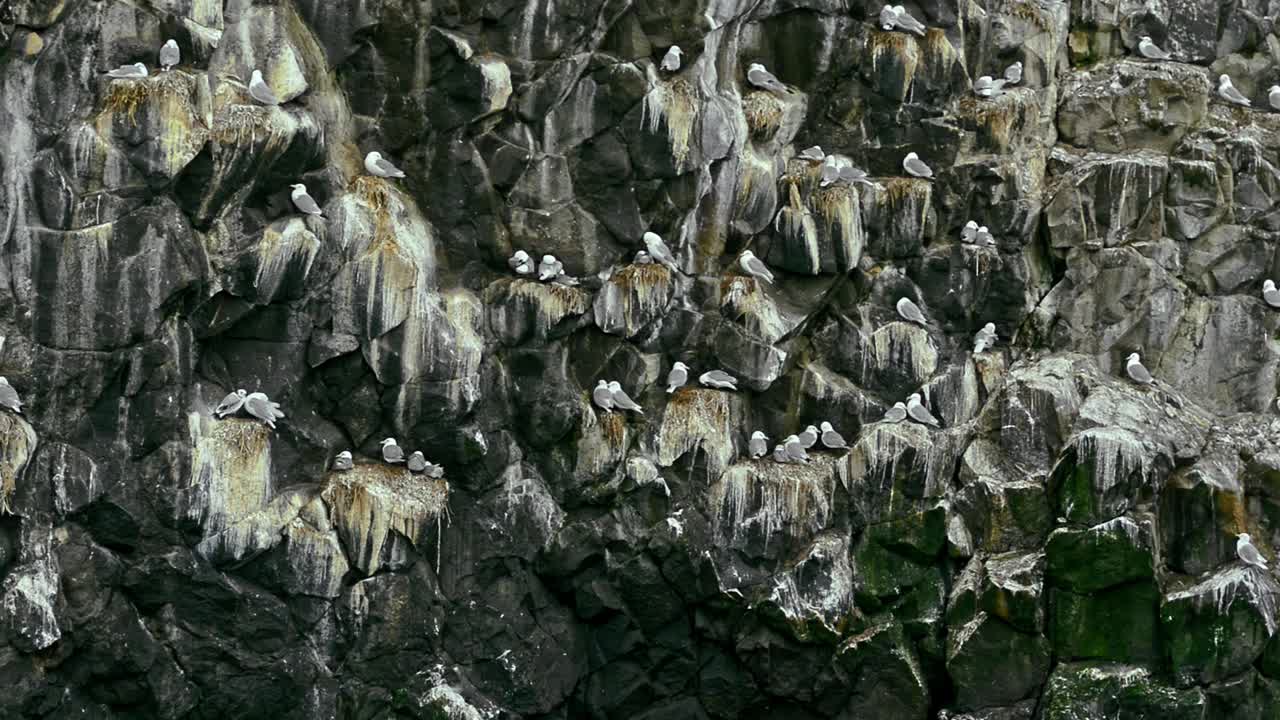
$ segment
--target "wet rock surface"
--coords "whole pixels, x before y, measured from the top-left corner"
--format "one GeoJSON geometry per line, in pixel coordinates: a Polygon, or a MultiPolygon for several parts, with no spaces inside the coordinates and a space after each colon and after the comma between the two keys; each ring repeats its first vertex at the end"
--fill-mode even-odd
{"type": "Polygon", "coordinates": [[[0,718],[931,718],[1005,720],[1280,717],[1280,418],[1276,411],[1280,313],[1262,300],[1261,283],[1280,272],[1280,118],[1266,108],[1280,48],[1268,3],[915,2],[906,9],[930,27],[923,36],[883,30],[873,3],[543,0],[480,3],[320,0],[130,3],[0,1],[0,371],[24,399],[23,413],[0,410],[0,718]],[[811,449],[807,464],[749,457],[753,430],[776,442],[826,420],[845,436],[848,450],[811,449]],[[212,409],[233,389],[262,390],[286,410],[274,432],[245,415],[218,419],[212,409]],[[514,250],[555,255],[578,284],[545,283],[507,268],[514,250]],[[446,468],[439,479],[379,460],[388,435],[446,468]],[[886,409],[918,392],[941,427],[882,421],[886,409]],[[644,413],[603,410],[590,394],[599,379],[618,380],[644,413]],[[997,98],[976,98],[971,84],[1020,60],[1024,79],[997,98]],[[823,166],[799,154],[813,144],[868,179],[823,184],[823,166]],[[400,181],[364,173],[365,152],[378,149],[408,174],[400,181]],[[1248,532],[1271,568],[1248,566],[1236,557],[1236,534],[1248,532]],[[1128,354],[1139,351],[1158,383],[1141,387],[1124,376],[1128,354]],[[254,103],[245,83],[257,67],[283,104],[254,103]],[[665,239],[670,262],[637,261],[647,230],[665,239]],[[1255,108],[1225,105],[1214,90],[1225,72],[1255,108]],[[297,213],[288,186],[302,181],[323,214],[297,213]],[[139,61],[153,69],[147,79],[111,80],[105,71],[139,61]],[[764,63],[786,90],[749,86],[752,62],[764,63]],[[160,73],[155,52],[172,36],[184,61],[160,73]],[[901,159],[914,151],[936,177],[905,177],[901,159]],[[769,265],[772,283],[743,271],[744,249],[769,265]],[[961,242],[968,219],[990,228],[991,244],[961,242]],[[732,373],[737,391],[700,385],[707,370],[732,373]],[[1173,56],[1145,61],[1134,50],[1147,35],[1173,56]],[[974,354],[973,335],[990,321],[999,341],[974,354]],[[685,51],[677,73],[658,67],[671,44],[685,51]],[[667,391],[674,362],[690,367],[687,385],[667,391]],[[894,310],[904,296],[924,312],[923,325],[894,310]],[[354,453],[352,470],[331,467],[339,450],[354,453]]]}

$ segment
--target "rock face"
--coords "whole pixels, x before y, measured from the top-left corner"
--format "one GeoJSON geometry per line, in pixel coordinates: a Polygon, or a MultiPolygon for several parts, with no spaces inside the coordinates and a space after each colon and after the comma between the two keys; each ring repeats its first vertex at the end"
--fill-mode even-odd
{"type": "Polygon", "coordinates": [[[22,396],[24,411],[0,413],[0,718],[839,718],[1018,720],[1280,718],[1280,419],[1276,411],[1280,316],[1260,294],[1280,270],[1280,117],[1264,109],[1280,46],[1267,2],[917,1],[906,8],[929,26],[924,36],[883,30],[872,2],[268,0],[118,2],[0,0],[0,372],[22,396]],[[753,430],[776,442],[829,420],[850,446],[789,465],[748,456],[753,430]],[[286,411],[275,431],[244,415],[216,419],[211,408],[234,388],[264,391],[286,411]],[[541,282],[508,270],[514,251],[555,255],[578,284],[541,282]],[[447,470],[439,479],[381,462],[379,442],[391,435],[447,470]],[[598,380],[618,380],[644,413],[600,409],[590,395],[598,380]],[[971,84],[1020,61],[1024,78],[998,98],[976,98],[971,84]],[[799,154],[813,144],[868,181],[823,183],[823,164],[799,154]],[[880,419],[916,392],[941,427],[880,419]],[[407,172],[403,180],[366,175],[362,159],[376,149],[407,172]],[[1236,558],[1236,534],[1248,532],[1271,568],[1248,567],[1236,558]],[[283,103],[259,105],[244,84],[256,67],[283,103]],[[1213,88],[1226,72],[1254,109],[1222,104],[1213,88]],[[638,262],[647,230],[662,236],[672,257],[638,262]],[[1135,351],[1159,382],[1139,387],[1123,371],[1135,351]],[[298,213],[288,187],[304,182],[323,214],[298,213]],[[756,61],[787,85],[771,92],[746,83],[756,61]],[[1167,63],[1140,59],[1135,46],[1147,35],[1173,55],[1167,63]],[[172,36],[184,62],[160,73],[155,53],[172,36]],[[149,78],[112,81],[107,69],[145,61],[149,78]],[[769,265],[773,283],[742,271],[744,249],[769,265]],[[909,151],[934,168],[933,179],[904,176],[909,151]],[[989,227],[991,244],[961,242],[967,220],[989,227]],[[700,385],[710,369],[734,375],[737,391],[700,385]],[[997,344],[975,355],[973,334],[994,322],[997,344]],[[690,366],[686,385],[666,391],[674,362],[690,366]],[[898,317],[902,297],[922,308],[924,324],[898,317]],[[678,73],[658,66],[674,44],[685,51],[678,73]],[[354,453],[352,470],[331,467],[340,450],[354,453]]]}

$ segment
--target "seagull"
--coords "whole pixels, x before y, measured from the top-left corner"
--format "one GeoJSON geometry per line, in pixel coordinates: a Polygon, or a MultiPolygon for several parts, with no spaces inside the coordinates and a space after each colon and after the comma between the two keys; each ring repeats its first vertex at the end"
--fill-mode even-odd
{"type": "Polygon", "coordinates": [[[1228,102],[1246,107],[1251,107],[1251,101],[1242,94],[1234,87],[1230,78],[1227,74],[1223,74],[1219,76],[1218,95],[1228,102]]]}
{"type": "Polygon", "coordinates": [[[929,179],[933,177],[933,171],[929,166],[919,159],[917,153],[910,151],[903,160],[902,165],[906,172],[915,177],[929,179]]]}
{"type": "Polygon", "coordinates": [[[434,479],[438,479],[444,477],[444,470],[443,466],[429,463],[426,472],[427,476],[434,479]]]}
{"type": "Polygon", "coordinates": [[[634,411],[642,415],[644,414],[642,408],[635,402],[630,397],[621,387],[620,382],[614,381],[607,384],[611,393],[614,405],[617,409],[634,411]]]}
{"type": "Polygon", "coordinates": [[[274,431],[276,420],[285,416],[279,409],[279,404],[269,400],[265,393],[255,392],[247,395],[244,404],[246,411],[252,416],[262,421],[274,431]]]}
{"type": "Polygon", "coordinates": [[[0,405],[17,413],[21,414],[21,408],[22,402],[17,392],[9,383],[5,377],[0,376],[0,405]]]}
{"type": "Polygon", "coordinates": [[[975,235],[975,242],[980,246],[987,246],[994,245],[995,243],[994,239],[987,226],[980,226],[975,235]]]}
{"type": "Polygon", "coordinates": [[[297,183],[290,186],[292,189],[291,197],[294,205],[303,213],[314,216],[323,217],[321,209],[314,199],[308,193],[306,187],[303,183],[297,183]]]}
{"type": "Polygon", "coordinates": [[[940,423],[921,402],[921,395],[917,393],[909,396],[906,407],[907,414],[913,420],[922,424],[930,425],[936,427],[940,427],[940,423]]]}
{"type": "Polygon", "coordinates": [[[736,383],[738,380],[731,375],[721,370],[714,370],[703,373],[699,378],[699,381],[702,385],[718,389],[737,390],[736,383]]]}
{"type": "Polygon", "coordinates": [[[1276,110],[1280,110],[1280,85],[1274,85],[1269,88],[1268,100],[1271,107],[1276,110]]]}
{"type": "Polygon", "coordinates": [[[927,322],[919,307],[912,301],[908,298],[904,297],[897,302],[896,307],[898,314],[904,319],[908,321],[917,323],[927,328],[927,322]]]}
{"type": "Polygon", "coordinates": [[[768,453],[767,436],[761,431],[756,430],[752,434],[748,445],[750,456],[754,459],[758,459],[763,457],[768,453]]]}
{"type": "Polygon", "coordinates": [[[521,249],[515,252],[507,261],[509,267],[518,275],[530,275],[534,270],[531,258],[525,250],[521,249]]]}
{"type": "Polygon", "coordinates": [[[644,265],[652,264],[653,260],[647,251],[641,250],[636,253],[633,264],[644,265]]]}
{"type": "Polygon", "coordinates": [[[796,434],[787,437],[783,444],[785,448],[785,453],[789,461],[797,461],[807,463],[810,459],[803,445],[796,434]]]}
{"type": "Polygon", "coordinates": [[[537,268],[538,272],[538,279],[544,282],[555,278],[563,272],[563,264],[552,255],[546,253],[543,257],[537,268]]]}
{"type": "Polygon", "coordinates": [[[1003,88],[1007,81],[1004,79],[996,80],[989,76],[984,75],[975,80],[973,87],[974,93],[982,97],[989,98],[998,97],[1003,94],[1003,88]]]}
{"type": "Polygon", "coordinates": [[[838,173],[839,179],[851,183],[860,183],[874,188],[875,184],[869,180],[866,172],[850,165],[839,168],[838,173]]]}
{"type": "Polygon", "coordinates": [[[833,450],[842,450],[847,449],[847,444],[843,436],[835,430],[830,422],[825,421],[821,423],[821,440],[824,447],[833,450]]]}
{"type": "Polygon", "coordinates": [[[1130,379],[1139,384],[1156,384],[1154,379],[1140,361],[1139,353],[1135,352],[1127,356],[1126,367],[1126,371],[1130,379]]]}
{"type": "Polygon", "coordinates": [[[750,250],[744,250],[740,256],[739,263],[741,269],[751,276],[771,284],[775,281],[772,273],[763,261],[759,260],[750,250]]]}
{"type": "Polygon", "coordinates": [[[252,72],[250,82],[248,87],[250,96],[255,100],[264,105],[274,106],[280,103],[279,99],[262,77],[261,71],[255,68],[252,72]]]}
{"type": "Polygon", "coordinates": [[[1265,570],[1269,566],[1256,547],[1252,544],[1250,535],[1247,533],[1241,533],[1237,535],[1236,551],[1240,559],[1247,564],[1255,566],[1265,570]]]}
{"type": "Polygon", "coordinates": [[[925,36],[927,29],[925,24],[915,18],[906,11],[905,7],[901,5],[897,5],[892,8],[895,12],[897,24],[907,30],[920,36],[925,36]]]}
{"type": "Polygon", "coordinates": [[[1267,304],[1274,308],[1280,308],[1280,291],[1277,291],[1274,281],[1267,279],[1263,285],[1263,298],[1267,304]]]}
{"type": "Polygon", "coordinates": [[[816,145],[803,150],[798,157],[805,160],[813,162],[821,162],[827,157],[820,146],[816,145]]]}
{"type": "Polygon", "coordinates": [[[568,287],[575,287],[580,285],[580,281],[578,279],[568,275],[561,271],[553,278],[552,282],[557,285],[568,287]]]}
{"type": "Polygon", "coordinates": [[[673,272],[679,271],[674,257],[660,236],[652,232],[647,232],[642,236],[648,253],[653,260],[665,266],[673,272]]]}
{"type": "Polygon", "coordinates": [[[424,454],[420,451],[414,451],[409,457],[407,461],[407,466],[411,473],[421,473],[426,470],[429,464],[426,460],[424,454]]]}
{"type": "Polygon", "coordinates": [[[679,46],[673,45],[668,50],[664,56],[660,66],[662,70],[669,73],[673,73],[680,69],[681,63],[682,51],[679,46]]]}
{"type": "Polygon", "coordinates": [[[384,159],[379,151],[371,151],[366,156],[364,163],[365,169],[372,175],[383,178],[405,178],[405,173],[390,162],[384,159]]]}
{"type": "Polygon", "coordinates": [[[601,379],[593,390],[592,395],[593,402],[598,406],[607,412],[611,412],[614,408],[614,397],[608,381],[601,379]]]}
{"type": "Polygon", "coordinates": [[[893,7],[889,5],[885,5],[880,12],[879,16],[879,20],[881,28],[886,31],[890,31],[894,30],[898,23],[897,13],[893,7]]]}
{"type": "Polygon", "coordinates": [[[115,69],[108,72],[107,75],[116,79],[140,79],[148,76],[148,72],[144,63],[137,63],[130,65],[123,65],[115,69]]]}
{"type": "Polygon", "coordinates": [[[784,444],[779,444],[773,449],[772,456],[774,461],[781,464],[786,464],[792,462],[788,456],[784,444]]]}
{"type": "Polygon", "coordinates": [[[980,354],[994,345],[996,341],[997,337],[994,323],[988,322],[976,334],[974,340],[974,354],[980,354]]]}
{"type": "Polygon", "coordinates": [[[345,450],[339,453],[333,460],[332,467],[333,471],[350,471],[353,467],[353,463],[351,451],[345,450]]]}
{"type": "Polygon", "coordinates": [[[806,450],[813,447],[817,442],[819,438],[819,433],[817,428],[812,425],[808,425],[804,431],[797,436],[802,447],[806,450]]]}
{"type": "Polygon", "coordinates": [[[403,463],[405,459],[402,448],[397,444],[395,439],[390,437],[385,439],[381,442],[382,450],[382,455],[385,462],[392,464],[403,463]]]}
{"type": "Polygon", "coordinates": [[[670,394],[686,384],[688,377],[688,367],[681,362],[676,361],[673,366],[667,377],[667,385],[668,383],[667,393],[670,394]]]}
{"type": "Polygon", "coordinates": [[[961,241],[965,243],[974,243],[979,227],[976,221],[970,220],[966,224],[962,230],[961,241]]]}
{"type": "Polygon", "coordinates": [[[1138,45],[1138,52],[1145,58],[1155,60],[1168,60],[1170,57],[1169,53],[1161,49],[1153,42],[1149,36],[1142,36],[1138,45]]]}
{"type": "Polygon", "coordinates": [[[908,416],[907,406],[902,402],[896,402],[885,414],[882,419],[883,422],[898,423],[904,421],[908,416]]]}
{"type": "Polygon", "coordinates": [[[774,92],[787,92],[787,88],[772,74],[761,63],[752,63],[749,67],[747,73],[747,79],[750,84],[758,88],[774,92]]]}
{"type": "Polygon", "coordinates": [[[820,170],[820,187],[826,187],[838,180],[840,175],[840,170],[837,159],[834,155],[829,155],[824,158],[820,170]]]}
{"type": "Polygon", "coordinates": [[[159,52],[159,62],[164,72],[179,64],[181,55],[178,45],[175,39],[168,39],[162,46],[159,52]]]}
{"type": "Polygon", "coordinates": [[[215,409],[214,412],[219,418],[234,414],[239,411],[246,401],[247,392],[243,389],[238,389],[225,396],[215,409]]]}
{"type": "Polygon", "coordinates": [[[1005,81],[1009,84],[1017,84],[1022,81],[1023,65],[1021,61],[1017,61],[1005,69],[1004,76],[1005,81]]]}

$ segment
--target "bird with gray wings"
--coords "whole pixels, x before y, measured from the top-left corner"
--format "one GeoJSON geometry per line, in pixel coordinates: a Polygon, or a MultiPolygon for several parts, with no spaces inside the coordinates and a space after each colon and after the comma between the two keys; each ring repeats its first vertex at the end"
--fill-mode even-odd
{"type": "Polygon", "coordinates": [[[1236,89],[1228,75],[1222,74],[1219,78],[1219,82],[1217,91],[1219,96],[1227,102],[1245,107],[1251,107],[1251,101],[1236,89]]]}
{"type": "Polygon", "coordinates": [[[821,441],[824,447],[830,450],[843,450],[848,449],[846,441],[840,433],[835,431],[831,423],[827,421],[823,421],[820,425],[821,429],[821,441]]]}
{"type": "Polygon", "coordinates": [[[1280,308],[1280,293],[1277,289],[1274,281],[1270,279],[1264,280],[1262,296],[1265,302],[1270,306],[1274,308],[1280,308]]]}
{"type": "Polygon", "coordinates": [[[1252,543],[1250,534],[1246,533],[1238,533],[1236,548],[1238,557],[1248,565],[1254,566],[1264,570],[1268,568],[1268,564],[1259,551],[1252,543]]]}
{"type": "Polygon", "coordinates": [[[896,304],[896,310],[900,317],[909,322],[916,323],[927,328],[928,323],[921,310],[913,301],[906,297],[901,297],[896,304]]]}
{"type": "Polygon", "coordinates": [[[344,450],[337,454],[332,463],[332,470],[340,472],[352,470],[353,466],[353,459],[350,451],[344,450]]]}
{"type": "Polygon", "coordinates": [[[405,462],[405,458],[403,450],[397,443],[396,439],[388,437],[381,442],[381,453],[384,461],[391,464],[396,464],[405,462]]]}
{"type": "Polygon", "coordinates": [[[768,452],[768,437],[761,431],[758,430],[753,432],[749,440],[748,447],[750,458],[757,459],[764,457],[768,452]]]}
{"type": "Polygon", "coordinates": [[[739,259],[739,265],[741,269],[749,275],[770,284],[774,283],[774,277],[770,269],[749,250],[744,250],[739,259]]]}
{"type": "Polygon", "coordinates": [[[115,79],[139,79],[148,77],[148,72],[144,63],[135,63],[130,65],[123,65],[107,72],[108,76],[115,79]]]}
{"type": "Polygon", "coordinates": [[[251,74],[251,78],[248,87],[250,97],[256,101],[264,105],[271,106],[279,105],[280,101],[278,97],[270,87],[264,80],[260,70],[254,69],[251,74]]]}
{"type": "Polygon", "coordinates": [[[682,387],[687,383],[688,377],[688,367],[680,361],[676,361],[673,366],[667,377],[667,394],[671,394],[676,390],[682,387]]]}
{"type": "Polygon", "coordinates": [[[747,79],[750,84],[755,87],[772,92],[787,93],[787,88],[781,82],[760,63],[752,63],[749,67],[747,73],[747,79]]]}
{"type": "Polygon", "coordinates": [[[214,413],[220,418],[235,414],[243,407],[247,396],[246,390],[242,389],[238,389],[225,396],[215,409],[214,413]]]}
{"type": "Polygon", "coordinates": [[[935,427],[940,427],[940,421],[921,403],[921,395],[917,393],[909,396],[906,406],[907,414],[913,420],[919,423],[935,427]]]}
{"type": "Polygon", "coordinates": [[[274,422],[286,416],[280,409],[280,404],[272,401],[263,392],[255,392],[247,395],[244,402],[244,409],[253,417],[261,421],[273,430],[277,427],[274,422]]]}
{"type": "Polygon", "coordinates": [[[1163,50],[1155,44],[1149,36],[1142,36],[1138,45],[1138,51],[1141,56],[1147,59],[1158,60],[1168,60],[1170,57],[1169,53],[1163,50]]]}
{"type": "Polygon", "coordinates": [[[612,412],[614,408],[614,396],[607,380],[598,380],[596,387],[592,390],[592,401],[599,407],[607,412],[612,412]]]}
{"type": "Polygon", "coordinates": [[[162,46],[159,52],[159,63],[163,71],[168,71],[173,67],[179,64],[181,55],[179,47],[175,39],[168,39],[162,46]]]}
{"type": "Polygon", "coordinates": [[[718,389],[737,390],[736,384],[737,379],[728,373],[721,370],[714,370],[703,373],[699,378],[699,381],[702,385],[718,389]]]}
{"type": "Polygon", "coordinates": [[[628,410],[643,415],[643,410],[622,388],[619,381],[611,381],[608,386],[612,396],[614,407],[621,410],[628,410]]]}
{"type": "Polygon", "coordinates": [[[21,408],[22,402],[19,395],[16,390],[12,387],[7,378],[0,376],[0,405],[16,413],[21,414],[22,412],[21,408]]]}
{"type": "Polygon", "coordinates": [[[304,183],[296,183],[290,186],[292,188],[291,197],[292,202],[299,211],[312,216],[323,217],[321,208],[315,200],[309,194],[304,183]]]}
{"type": "Polygon", "coordinates": [[[660,236],[652,232],[645,232],[643,236],[643,241],[650,257],[655,261],[663,265],[673,272],[680,272],[675,259],[671,252],[660,236]]]}
{"type": "Polygon", "coordinates": [[[1139,384],[1150,385],[1155,384],[1155,380],[1141,362],[1139,353],[1133,352],[1126,358],[1126,373],[1131,380],[1139,384]]]}
{"type": "Polygon", "coordinates": [[[674,45],[669,48],[661,62],[660,68],[665,72],[672,73],[678,71],[681,65],[682,51],[679,46],[674,45]]]}
{"type": "Polygon", "coordinates": [[[371,151],[366,156],[364,163],[366,171],[375,176],[383,178],[402,178],[406,177],[405,173],[393,164],[382,157],[381,153],[377,151],[371,151]]]}

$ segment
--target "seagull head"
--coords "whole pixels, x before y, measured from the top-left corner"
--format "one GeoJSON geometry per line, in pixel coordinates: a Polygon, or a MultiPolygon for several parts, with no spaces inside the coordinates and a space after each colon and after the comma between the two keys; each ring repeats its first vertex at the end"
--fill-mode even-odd
{"type": "Polygon", "coordinates": [[[1127,358],[1127,364],[1134,364],[1140,362],[1140,355],[1136,352],[1132,352],[1127,358]]]}
{"type": "Polygon", "coordinates": [[[816,435],[818,431],[818,430],[815,426],[811,425],[809,425],[808,427],[807,425],[805,432],[812,433],[816,435]]]}
{"type": "Polygon", "coordinates": [[[989,233],[989,228],[986,226],[981,226],[978,228],[978,232],[983,233],[989,233]]]}
{"type": "Polygon", "coordinates": [[[1250,534],[1246,533],[1239,533],[1237,536],[1238,540],[1242,540],[1246,542],[1250,542],[1251,538],[1250,534]]]}
{"type": "Polygon", "coordinates": [[[746,259],[754,259],[755,257],[751,250],[744,250],[741,255],[741,258],[746,259]]]}
{"type": "Polygon", "coordinates": [[[905,409],[906,407],[905,403],[900,401],[894,404],[894,408],[901,409],[905,409]]]}
{"type": "Polygon", "coordinates": [[[1140,39],[1140,43],[1151,43],[1152,41],[1150,37],[1151,36],[1142,36],[1140,39]]]}
{"type": "Polygon", "coordinates": [[[611,391],[617,391],[621,390],[620,382],[616,381],[610,381],[607,386],[611,391]]]}
{"type": "Polygon", "coordinates": [[[833,431],[833,427],[831,423],[827,421],[820,422],[821,429],[824,433],[833,431]]]}
{"type": "Polygon", "coordinates": [[[165,42],[164,47],[171,48],[177,48],[177,44],[175,39],[169,39],[165,42]]]}
{"type": "Polygon", "coordinates": [[[655,233],[651,231],[646,231],[643,236],[643,240],[647,246],[656,242],[660,243],[662,240],[660,236],[655,233]]]}
{"type": "Polygon", "coordinates": [[[297,183],[290,185],[291,189],[292,189],[304,192],[306,191],[306,186],[302,183],[297,183]]]}
{"type": "Polygon", "coordinates": [[[749,67],[749,71],[759,70],[762,71],[766,71],[766,68],[760,63],[752,63],[749,67]]]}
{"type": "Polygon", "coordinates": [[[263,77],[260,70],[254,69],[251,73],[251,82],[263,82],[263,77]]]}
{"type": "Polygon", "coordinates": [[[1276,288],[1274,281],[1270,279],[1264,280],[1263,288],[1264,292],[1267,291],[1274,291],[1276,288]]]}
{"type": "Polygon", "coordinates": [[[518,249],[514,254],[512,259],[522,262],[528,261],[529,257],[528,253],[522,249],[518,249]]]}
{"type": "Polygon", "coordinates": [[[908,153],[904,159],[905,160],[919,160],[917,153],[913,151],[908,153]]]}
{"type": "Polygon", "coordinates": [[[553,255],[547,254],[542,257],[542,263],[552,264],[556,262],[556,258],[553,255]]]}
{"type": "Polygon", "coordinates": [[[597,388],[609,388],[609,382],[602,379],[597,384],[597,388]]]}
{"type": "Polygon", "coordinates": [[[235,393],[242,398],[247,396],[247,392],[245,389],[241,388],[236,390],[235,393]]]}
{"type": "Polygon", "coordinates": [[[651,258],[648,252],[644,250],[641,250],[636,253],[635,260],[636,262],[643,263],[651,261],[651,258]]]}
{"type": "Polygon", "coordinates": [[[799,441],[798,435],[792,434],[787,437],[784,441],[784,443],[790,443],[799,441]]]}
{"type": "Polygon", "coordinates": [[[381,447],[385,447],[389,445],[396,445],[396,440],[390,437],[381,441],[381,447]]]}
{"type": "Polygon", "coordinates": [[[415,451],[411,453],[411,458],[421,459],[425,460],[424,454],[420,451],[415,451]]]}
{"type": "Polygon", "coordinates": [[[668,50],[678,56],[681,56],[683,53],[682,49],[678,45],[674,45],[668,50]]]}
{"type": "Polygon", "coordinates": [[[1222,74],[1219,78],[1219,82],[1220,86],[1226,86],[1231,85],[1231,80],[1227,74],[1222,74]]]}
{"type": "Polygon", "coordinates": [[[1024,66],[1023,65],[1021,61],[1016,61],[1009,67],[1015,67],[1019,69],[1020,69],[1024,66]]]}
{"type": "Polygon", "coordinates": [[[679,361],[673,362],[673,368],[677,369],[681,369],[687,371],[689,367],[683,363],[679,361]]]}
{"type": "Polygon", "coordinates": [[[913,393],[908,397],[907,404],[919,404],[921,400],[921,395],[918,393],[913,393]]]}
{"type": "Polygon", "coordinates": [[[751,438],[754,440],[763,440],[768,438],[762,431],[757,430],[752,433],[751,438]]]}
{"type": "Polygon", "coordinates": [[[906,12],[905,7],[901,5],[897,5],[892,8],[896,13],[901,14],[905,14],[906,12]]]}
{"type": "Polygon", "coordinates": [[[989,333],[995,333],[995,326],[993,322],[987,322],[983,327],[983,331],[989,333]]]}
{"type": "Polygon", "coordinates": [[[975,221],[971,220],[966,223],[965,228],[971,230],[975,231],[979,229],[979,224],[975,221]]]}
{"type": "Polygon", "coordinates": [[[351,459],[352,455],[350,451],[346,450],[339,452],[337,457],[341,459],[351,459]]]}
{"type": "Polygon", "coordinates": [[[382,157],[379,151],[371,151],[367,154],[366,159],[368,161],[378,161],[382,159],[382,157]]]}

